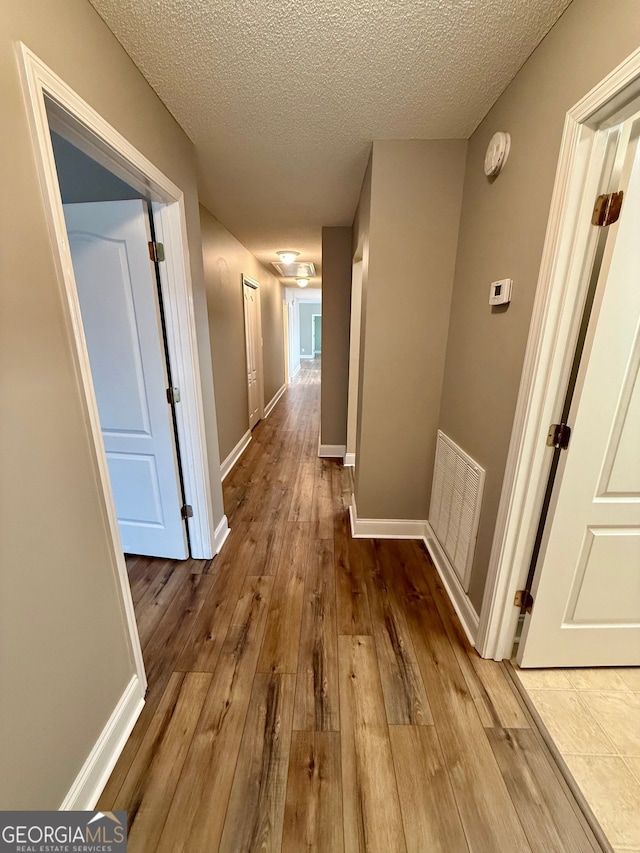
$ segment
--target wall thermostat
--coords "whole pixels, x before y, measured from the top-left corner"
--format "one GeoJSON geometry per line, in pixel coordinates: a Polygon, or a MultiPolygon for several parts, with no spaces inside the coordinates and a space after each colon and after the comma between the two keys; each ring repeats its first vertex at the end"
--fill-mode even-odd
{"type": "Polygon", "coordinates": [[[509,133],[498,131],[492,137],[490,141],[486,152],[484,164],[484,171],[486,176],[496,176],[504,166],[509,155],[511,141],[509,133]]]}
{"type": "Polygon", "coordinates": [[[511,298],[513,279],[503,279],[491,283],[489,305],[499,305],[509,303],[511,298]]]}

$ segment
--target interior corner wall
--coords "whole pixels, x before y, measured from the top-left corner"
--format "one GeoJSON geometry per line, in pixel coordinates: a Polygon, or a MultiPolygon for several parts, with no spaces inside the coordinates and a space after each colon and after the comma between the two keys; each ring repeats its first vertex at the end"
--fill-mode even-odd
{"type": "Polygon", "coordinates": [[[200,209],[202,241],[211,347],[210,356],[213,371],[217,408],[217,418],[221,460],[225,459],[249,429],[247,373],[242,274],[259,282],[263,346],[264,401],[265,407],[284,384],[284,336],[282,310],[282,290],[278,280],[201,204],[200,209]]]}
{"type": "MultiPolygon", "coordinates": [[[[467,142],[459,140],[374,141],[371,164],[367,270],[363,278],[363,291],[355,491],[358,515],[363,518],[392,519],[426,519],[430,494],[449,319],[467,142]]],[[[366,195],[370,190],[366,178],[357,226],[366,242],[366,195]]]]}
{"type": "Polygon", "coordinates": [[[116,574],[116,556],[107,526],[106,504],[97,480],[97,463],[75,367],[72,342],[67,323],[22,86],[16,44],[19,39],[176,184],[184,194],[210,463],[218,479],[212,479],[214,510],[219,521],[223,514],[217,447],[213,382],[207,366],[209,346],[204,291],[195,166],[192,144],[90,4],[80,0],[3,0],[0,12],[0,109],[3,127],[0,168],[4,202],[0,208],[0,339],[2,440],[0,446],[0,653],[0,809],[59,809],[135,672],[116,574]]]}
{"type": "Polygon", "coordinates": [[[347,422],[349,347],[352,255],[352,227],[322,227],[322,335],[323,347],[321,365],[321,413],[320,444],[346,446],[347,422]]]}
{"type": "Polygon", "coordinates": [[[439,426],[487,470],[483,503],[469,595],[478,612],[481,606],[525,352],[553,186],[566,112],[640,44],[640,16],[636,0],[618,0],[614,5],[574,0],[485,118],[470,140],[464,191],[457,264],[439,426]],[[483,175],[483,161],[488,141],[497,130],[511,133],[511,151],[505,168],[497,178],[490,180],[483,175]],[[505,277],[514,278],[512,301],[508,307],[492,310],[488,303],[490,282],[505,277]]]}

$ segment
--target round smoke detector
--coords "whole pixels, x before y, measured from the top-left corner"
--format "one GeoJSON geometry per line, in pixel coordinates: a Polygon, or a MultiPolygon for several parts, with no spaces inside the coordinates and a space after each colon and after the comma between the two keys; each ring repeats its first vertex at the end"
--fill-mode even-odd
{"type": "Polygon", "coordinates": [[[485,155],[484,168],[485,175],[490,176],[497,176],[507,161],[510,149],[510,133],[498,131],[494,134],[490,141],[485,155]]]}

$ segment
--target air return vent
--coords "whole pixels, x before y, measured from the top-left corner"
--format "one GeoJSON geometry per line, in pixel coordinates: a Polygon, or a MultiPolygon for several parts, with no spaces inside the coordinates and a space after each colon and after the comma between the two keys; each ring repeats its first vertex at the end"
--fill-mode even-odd
{"type": "Polygon", "coordinates": [[[294,263],[285,265],[285,264],[278,262],[272,262],[272,266],[276,269],[278,273],[281,277],[312,278],[316,275],[315,265],[312,263],[294,263]]]}
{"type": "Polygon", "coordinates": [[[484,470],[467,454],[442,432],[438,431],[434,472],[429,518],[429,522],[437,539],[449,560],[464,590],[468,591],[469,581],[475,548],[485,474],[484,470]]]}

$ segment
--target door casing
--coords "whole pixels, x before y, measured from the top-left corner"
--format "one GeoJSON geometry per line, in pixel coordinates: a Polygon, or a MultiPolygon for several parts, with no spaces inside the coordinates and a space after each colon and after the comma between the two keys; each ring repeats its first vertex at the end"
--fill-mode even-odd
{"type": "MultiPolygon", "coordinates": [[[[245,333],[247,368],[249,368],[250,350],[252,346],[255,354],[255,364],[257,375],[257,391],[258,395],[257,418],[253,424],[249,423],[250,430],[264,417],[264,389],[263,366],[263,349],[261,316],[260,283],[242,274],[242,287],[245,333]],[[255,327],[251,330],[250,321],[244,296],[246,286],[254,292],[256,299],[255,327]]],[[[248,409],[251,417],[251,404],[249,394],[248,409]]]]}
{"type": "Polygon", "coordinates": [[[82,322],[50,134],[51,127],[123,180],[151,197],[157,239],[165,244],[167,261],[161,265],[161,281],[165,302],[168,347],[172,363],[174,384],[181,389],[181,403],[178,409],[178,435],[183,456],[186,494],[194,515],[189,521],[193,557],[210,558],[218,551],[228,532],[226,516],[222,519],[215,536],[199,366],[183,192],[77,94],[23,43],[17,43],[17,49],[37,165],[40,177],[65,321],[75,365],[75,373],[91,437],[92,458],[106,525],[110,535],[111,555],[135,668],[143,690],[147,683],[125,560],[123,555],[82,322]]]}

